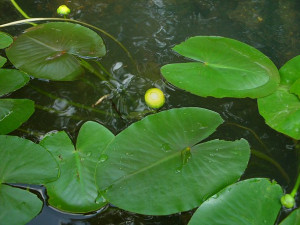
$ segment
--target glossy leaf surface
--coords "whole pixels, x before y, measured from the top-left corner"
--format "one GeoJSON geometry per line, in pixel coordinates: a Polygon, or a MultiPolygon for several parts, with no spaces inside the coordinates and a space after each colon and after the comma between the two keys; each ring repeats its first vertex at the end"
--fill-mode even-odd
{"type": "Polygon", "coordinates": [[[6,134],[11,132],[19,127],[30,118],[34,111],[34,102],[28,99],[0,99],[0,134],[6,134]]]}
{"type": "Polygon", "coordinates": [[[98,199],[99,194],[95,183],[94,176],[96,165],[100,157],[101,153],[114,138],[114,135],[107,129],[98,123],[92,122],[87,122],[80,129],[77,140],[76,149],[74,147],[68,135],[64,132],[59,132],[45,137],[40,144],[49,150],[55,157],[60,166],[61,171],[60,178],[53,182],[46,184],[47,193],[49,197],[49,204],[61,210],[76,213],[80,213],[94,211],[104,206],[107,203],[101,199],[101,194],[98,199]]]}
{"type": "Polygon", "coordinates": [[[107,200],[114,205],[125,210],[142,214],[155,215],[166,215],[191,209],[199,205],[208,197],[228,185],[236,181],[241,175],[246,167],[249,157],[249,146],[246,140],[240,140],[232,142],[217,140],[209,141],[205,143],[197,144],[212,134],[223,121],[219,114],[206,109],[196,108],[181,108],[161,112],[147,117],[133,124],[119,134],[105,152],[106,160],[99,163],[96,173],[96,182],[107,200]]]}
{"type": "Polygon", "coordinates": [[[24,86],[30,79],[28,75],[20,71],[12,69],[0,69],[0,96],[14,91],[24,86]]]}
{"type": "Polygon", "coordinates": [[[55,161],[51,154],[45,149],[39,145],[25,139],[13,136],[0,135],[0,166],[1,164],[0,173],[0,181],[3,183],[12,183],[35,184],[42,184],[56,179],[58,175],[58,165],[55,161]]]}
{"type": "Polygon", "coordinates": [[[221,98],[222,97],[233,97],[240,98],[245,97],[256,98],[268,95],[275,91],[279,83],[279,77],[278,70],[269,58],[255,48],[241,42],[228,38],[209,36],[198,36],[190,38],[184,42],[174,47],[173,50],[185,57],[190,58],[194,62],[170,64],[166,65],[161,68],[162,75],[172,84],[184,90],[203,97],[210,96],[221,98]]]}
{"type": "Polygon", "coordinates": [[[4,66],[3,65],[7,62],[7,59],[1,56],[0,57],[0,68],[4,66]]]}
{"type": "Polygon", "coordinates": [[[43,203],[36,195],[28,191],[17,188],[11,187],[7,185],[0,184],[0,218],[1,224],[18,225],[25,225],[31,220],[41,211],[43,203]]]}
{"type": "Polygon", "coordinates": [[[3,32],[0,32],[0,49],[3,49],[10,46],[12,44],[13,40],[9,35],[3,32]]]}
{"type": "Polygon", "coordinates": [[[272,183],[266,179],[249,179],[234,184],[227,187],[206,201],[197,209],[189,223],[189,225],[208,225],[217,224],[246,225],[261,224],[270,225],[274,225],[276,219],[281,207],[280,198],[283,194],[281,187],[279,185],[272,183]]]}
{"type": "Polygon", "coordinates": [[[280,223],[280,225],[296,225],[300,224],[300,208],[299,208],[295,210],[291,213],[291,214],[280,223]]]}
{"type": "Polygon", "coordinates": [[[293,58],[287,62],[280,68],[279,73],[280,71],[281,83],[282,85],[286,85],[290,86],[299,79],[300,79],[300,55],[293,58]]]}
{"type": "Polygon", "coordinates": [[[93,31],[80,25],[66,22],[53,22],[39,25],[29,29],[15,40],[11,47],[6,50],[7,56],[14,66],[37,78],[43,78],[53,80],[62,80],[66,81],[76,79],[79,75],[83,73],[83,69],[76,57],[89,58],[96,58],[104,56],[106,51],[103,41],[99,35],[93,31]]]}

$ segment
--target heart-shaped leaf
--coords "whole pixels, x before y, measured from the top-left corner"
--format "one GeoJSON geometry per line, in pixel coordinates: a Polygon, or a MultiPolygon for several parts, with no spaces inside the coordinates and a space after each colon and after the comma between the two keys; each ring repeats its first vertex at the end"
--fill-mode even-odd
{"type": "Polygon", "coordinates": [[[0,32],[0,49],[3,49],[10,46],[13,42],[13,40],[10,35],[7,34],[3,32],[0,32]]]}
{"type": "Polygon", "coordinates": [[[28,75],[20,71],[11,69],[0,69],[0,96],[14,91],[24,86],[30,79],[28,75]]]}
{"type": "Polygon", "coordinates": [[[279,185],[272,183],[266,179],[249,179],[231,185],[210,198],[201,205],[194,214],[188,225],[206,225],[219,224],[242,225],[250,225],[257,224],[274,225],[280,209],[281,207],[280,198],[283,194],[281,187],[279,185]]]}
{"type": "Polygon", "coordinates": [[[268,95],[275,91],[279,83],[279,75],[277,69],[271,60],[258,50],[244,43],[228,38],[208,36],[199,36],[190,38],[184,42],[174,47],[173,50],[182,55],[196,61],[185,63],[168,64],[161,68],[162,75],[173,85],[197,95],[205,97],[210,96],[221,98],[222,97],[232,97],[241,98],[245,97],[256,98],[268,95]]]}
{"type": "Polygon", "coordinates": [[[34,111],[34,102],[28,99],[0,99],[0,134],[6,134],[11,132],[19,127],[30,118],[34,111]]]}
{"type": "Polygon", "coordinates": [[[53,22],[39,25],[29,29],[15,40],[11,47],[6,50],[7,56],[14,66],[37,78],[44,78],[52,80],[62,80],[66,81],[76,79],[79,75],[83,73],[83,69],[76,57],[89,58],[96,58],[104,56],[106,51],[103,41],[99,35],[91,30],[78,24],[63,22],[53,22]]]}
{"type": "Polygon", "coordinates": [[[259,112],[264,118],[267,124],[272,128],[277,131],[285,134],[295,139],[300,140],[300,102],[299,98],[300,78],[300,56],[297,56],[289,61],[279,70],[281,78],[281,82],[280,86],[277,91],[270,95],[263,98],[258,98],[258,104],[259,112]]]}
{"type": "Polygon", "coordinates": [[[228,141],[215,140],[204,143],[197,144],[214,132],[223,121],[219,114],[209,110],[198,108],[181,108],[161,112],[147,117],[133,124],[116,136],[112,143],[102,155],[103,160],[99,163],[96,173],[96,181],[104,196],[109,202],[120,208],[137,213],[153,215],[165,215],[188,210],[200,205],[204,200],[224,187],[236,181],[240,177],[247,165],[250,152],[247,141],[241,140],[232,142],[228,141]]]}
{"type": "Polygon", "coordinates": [[[80,129],[77,140],[76,149],[74,147],[68,135],[64,132],[53,133],[43,139],[40,144],[49,150],[55,157],[60,166],[61,171],[59,180],[46,184],[47,192],[49,199],[49,204],[61,210],[76,213],[81,213],[93,211],[102,207],[107,203],[101,199],[101,195],[99,195],[94,178],[94,174],[96,166],[102,152],[110,142],[114,139],[114,135],[107,129],[98,123],[92,122],[86,122],[80,129]]]}
{"type": "Polygon", "coordinates": [[[280,223],[280,225],[296,225],[300,224],[300,208],[299,208],[295,210],[291,213],[291,214],[280,223]]]}
{"type": "Polygon", "coordinates": [[[7,61],[7,59],[1,56],[0,57],[0,69],[7,61]]]}
{"type": "Polygon", "coordinates": [[[42,207],[42,201],[35,195],[26,190],[24,190],[6,185],[7,183],[42,184],[57,179],[58,173],[58,166],[52,155],[39,145],[25,139],[13,136],[0,135],[0,218],[1,224],[7,224],[14,225],[25,224],[28,222],[39,213],[42,207]]]}
{"type": "Polygon", "coordinates": [[[11,187],[7,185],[0,184],[0,220],[2,224],[17,225],[22,225],[26,224],[31,220],[41,211],[43,203],[37,196],[29,192],[29,191],[11,187]]]}

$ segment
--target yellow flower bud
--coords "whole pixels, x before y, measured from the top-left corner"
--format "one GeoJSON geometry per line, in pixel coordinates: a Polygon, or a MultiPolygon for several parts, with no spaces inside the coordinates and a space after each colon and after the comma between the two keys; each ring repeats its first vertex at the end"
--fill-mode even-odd
{"type": "Polygon", "coordinates": [[[156,88],[150,88],[152,89],[148,89],[145,94],[145,101],[148,106],[152,108],[159,108],[163,106],[165,102],[165,98],[164,94],[160,89],[156,88]]]}
{"type": "Polygon", "coordinates": [[[57,12],[58,14],[63,15],[68,15],[70,13],[70,9],[65,5],[62,5],[58,7],[57,12]]]}

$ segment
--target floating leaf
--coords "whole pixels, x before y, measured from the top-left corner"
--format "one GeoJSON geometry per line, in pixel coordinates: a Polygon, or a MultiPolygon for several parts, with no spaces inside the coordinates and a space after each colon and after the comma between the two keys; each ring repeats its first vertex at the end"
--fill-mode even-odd
{"type": "Polygon", "coordinates": [[[10,35],[7,34],[3,32],[0,32],[0,49],[3,49],[10,46],[13,42],[13,40],[10,35]]]}
{"type": "Polygon", "coordinates": [[[43,203],[37,196],[29,192],[29,191],[11,187],[7,185],[0,185],[0,220],[2,224],[16,225],[20,225],[27,224],[31,220],[41,211],[43,203]]]}
{"type": "Polygon", "coordinates": [[[285,134],[295,139],[300,140],[300,102],[299,98],[300,78],[300,57],[297,56],[286,63],[280,70],[281,82],[280,86],[277,91],[270,95],[263,98],[258,98],[258,104],[259,112],[264,118],[266,122],[269,126],[277,131],[285,134]],[[297,94],[298,96],[294,95],[297,94]]]}
{"type": "Polygon", "coordinates": [[[46,184],[47,193],[49,197],[49,204],[61,210],[76,213],[81,213],[93,211],[103,207],[106,203],[105,199],[99,200],[101,197],[95,184],[94,175],[95,169],[102,152],[110,142],[114,139],[114,135],[107,129],[98,123],[92,122],[87,122],[80,129],[77,140],[76,149],[74,147],[68,135],[64,132],[59,132],[45,137],[40,144],[52,152],[60,166],[61,171],[60,178],[53,182],[46,184]]]}
{"type": "Polygon", "coordinates": [[[11,69],[0,69],[0,96],[14,91],[24,86],[30,79],[28,75],[20,71],[11,69]]]}
{"type": "Polygon", "coordinates": [[[295,210],[291,213],[291,214],[280,223],[280,225],[296,225],[300,224],[300,208],[299,208],[295,210]]]}
{"type": "Polygon", "coordinates": [[[164,65],[161,69],[162,75],[173,85],[197,95],[205,97],[210,96],[221,98],[222,97],[233,97],[240,98],[245,97],[256,98],[269,95],[276,90],[279,82],[279,77],[278,70],[269,58],[255,48],[243,43],[229,38],[206,36],[199,36],[190,38],[184,42],[174,47],[173,50],[182,55],[196,61],[187,63],[180,63],[164,65]]]}
{"type": "Polygon", "coordinates": [[[0,69],[7,61],[7,59],[1,56],[0,57],[0,69]]]}
{"type": "Polygon", "coordinates": [[[43,78],[53,80],[62,80],[66,81],[76,79],[79,75],[83,73],[83,69],[76,57],[89,58],[96,58],[104,56],[106,51],[103,41],[99,35],[91,30],[78,24],[63,22],[53,22],[39,25],[29,29],[15,40],[11,47],[6,50],[7,56],[14,66],[37,78],[43,78]]]}
{"type": "Polygon", "coordinates": [[[26,224],[28,222],[39,213],[42,207],[42,203],[37,196],[28,191],[6,185],[8,183],[38,184],[42,184],[57,179],[58,173],[58,166],[51,154],[42,147],[28,140],[13,136],[0,135],[0,219],[1,223],[12,225],[26,224]]]}
{"type": "Polygon", "coordinates": [[[109,202],[118,207],[133,212],[151,215],[165,215],[188,210],[198,206],[208,197],[235,181],[240,177],[247,165],[250,150],[247,141],[241,140],[232,142],[228,141],[215,140],[199,144],[198,143],[208,137],[223,121],[219,114],[209,110],[198,108],[181,108],[161,112],[147,117],[133,124],[116,136],[115,140],[108,147],[105,151],[106,159],[98,165],[96,173],[96,181],[104,196],[109,202]]]}
{"type": "Polygon", "coordinates": [[[266,179],[249,179],[237,183],[227,187],[207,200],[197,209],[189,223],[189,225],[206,225],[219,224],[242,225],[250,225],[257,224],[274,225],[276,219],[281,207],[280,198],[283,194],[281,187],[279,185],[272,183],[266,179]]]}
{"type": "Polygon", "coordinates": [[[11,132],[19,127],[30,118],[34,111],[34,102],[28,99],[0,99],[0,134],[6,134],[11,132]]]}

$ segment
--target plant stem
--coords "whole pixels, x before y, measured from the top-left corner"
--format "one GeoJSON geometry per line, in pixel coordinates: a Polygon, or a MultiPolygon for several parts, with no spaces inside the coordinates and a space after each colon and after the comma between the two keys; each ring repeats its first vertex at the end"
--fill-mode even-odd
{"type": "MultiPolygon", "coordinates": [[[[20,6],[14,1],[16,0],[11,0],[11,2],[13,5],[24,18],[29,19],[31,18],[20,8],[20,6]]],[[[35,26],[38,24],[32,23],[28,23],[34,26],[35,26]]]]}
{"type": "Polygon", "coordinates": [[[95,70],[93,66],[87,61],[83,59],[80,59],[80,62],[81,66],[82,66],[92,73],[93,74],[95,75],[103,81],[107,81],[107,78],[105,77],[100,73],[98,72],[100,71],[95,70]]]}
{"type": "Polygon", "coordinates": [[[110,38],[120,46],[125,52],[130,59],[134,66],[135,65],[136,67],[136,64],[133,58],[130,53],[122,43],[120,42],[113,36],[107,32],[99,28],[87,23],[76,20],[71,19],[59,18],[29,18],[31,19],[26,19],[0,25],[0,29],[1,28],[14,25],[25,23],[37,21],[66,21],[80,24],[98,31],[102,33],[110,38]]]}
{"type": "Polygon", "coordinates": [[[299,188],[300,184],[300,174],[299,172],[297,180],[293,189],[290,195],[293,197],[295,197],[296,194],[299,188]]]}
{"type": "Polygon", "coordinates": [[[288,183],[290,182],[290,179],[288,175],[278,162],[277,162],[273,159],[267,155],[263,153],[253,149],[251,149],[251,154],[259,158],[264,159],[264,160],[269,162],[275,166],[280,172],[284,178],[285,178],[288,183]]]}

